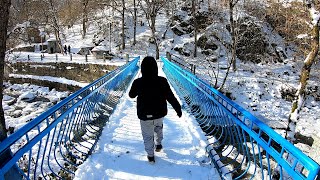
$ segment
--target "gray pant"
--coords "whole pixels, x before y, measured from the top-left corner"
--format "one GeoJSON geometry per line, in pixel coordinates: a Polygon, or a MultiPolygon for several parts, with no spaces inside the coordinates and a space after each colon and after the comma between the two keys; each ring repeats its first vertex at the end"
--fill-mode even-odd
{"type": "Polygon", "coordinates": [[[163,138],[163,118],[158,118],[160,119],[150,120],[145,120],[147,121],[140,120],[141,129],[144,142],[145,150],[147,152],[148,156],[154,156],[154,150],[155,144],[158,145],[160,145],[163,138]]]}

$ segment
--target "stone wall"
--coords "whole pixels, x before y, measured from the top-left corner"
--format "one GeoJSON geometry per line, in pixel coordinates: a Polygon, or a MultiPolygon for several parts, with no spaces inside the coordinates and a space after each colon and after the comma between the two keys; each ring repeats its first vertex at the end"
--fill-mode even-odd
{"type": "MultiPolygon", "coordinates": [[[[5,69],[6,74],[12,73],[17,74],[21,74],[41,76],[63,77],[67,79],[76,81],[81,82],[89,83],[99,78],[109,72],[117,68],[117,66],[96,64],[88,64],[66,63],[46,63],[24,62],[16,62],[18,63],[6,64],[5,69]]],[[[75,89],[74,88],[68,87],[64,84],[59,86],[59,83],[46,82],[42,82],[38,80],[25,79],[23,80],[19,79],[13,80],[13,78],[8,78],[8,76],[4,79],[14,81],[14,83],[34,83],[38,85],[46,86],[50,88],[55,88],[61,90],[75,89]]]]}

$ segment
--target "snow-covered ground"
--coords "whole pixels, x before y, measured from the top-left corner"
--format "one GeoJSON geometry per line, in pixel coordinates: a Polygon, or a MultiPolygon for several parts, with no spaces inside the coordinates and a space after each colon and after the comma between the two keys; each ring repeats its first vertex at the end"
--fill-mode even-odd
{"type": "Polygon", "coordinates": [[[38,62],[42,63],[49,62],[59,63],[63,62],[67,63],[71,63],[90,64],[88,63],[97,64],[109,65],[120,66],[126,64],[125,55],[124,53],[123,57],[119,57],[109,60],[104,61],[103,59],[97,59],[92,55],[88,55],[88,57],[86,61],[85,56],[77,54],[74,54],[73,51],[77,53],[77,48],[71,48],[75,50],[71,50],[72,55],[64,55],[59,53],[53,54],[44,53],[36,52],[15,52],[8,54],[7,55],[7,61],[14,62],[18,62],[16,61],[23,62],[38,62]],[[43,55],[43,58],[41,58],[41,55],[43,55]]]}
{"type": "Polygon", "coordinates": [[[51,90],[47,87],[43,87],[26,83],[24,84],[16,84],[4,83],[4,96],[2,104],[3,104],[4,112],[6,123],[7,129],[12,133],[16,131],[30,121],[42,113],[47,110],[62,99],[66,97],[71,93],[67,91],[65,92],[60,92],[53,89],[51,90]]]}
{"type": "MultiPolygon", "coordinates": [[[[103,179],[159,179],[188,179],[192,180],[205,179],[220,180],[218,172],[214,169],[205,153],[205,148],[207,141],[200,127],[196,123],[193,117],[184,111],[182,117],[178,118],[173,108],[169,106],[168,114],[164,119],[164,136],[163,145],[164,149],[160,152],[155,152],[155,158],[156,164],[150,165],[147,160],[147,155],[144,149],[139,119],[136,114],[136,99],[130,99],[127,93],[125,93],[112,116],[110,117],[109,122],[104,129],[94,152],[77,170],[75,180],[86,179],[98,180],[103,179]]],[[[162,76],[164,76],[163,71],[159,70],[162,76]]]]}
{"type": "Polygon", "coordinates": [[[83,83],[71,80],[61,77],[44,76],[27,75],[15,74],[9,74],[9,77],[18,78],[24,78],[35,79],[47,81],[60,83],[61,84],[65,84],[72,85],[80,87],[84,87],[89,84],[87,83],[83,83]]]}

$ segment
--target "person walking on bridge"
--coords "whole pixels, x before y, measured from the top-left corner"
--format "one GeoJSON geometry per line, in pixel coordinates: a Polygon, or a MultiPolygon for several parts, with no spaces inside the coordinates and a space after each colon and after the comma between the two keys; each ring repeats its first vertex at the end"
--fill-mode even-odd
{"type": "Polygon", "coordinates": [[[160,152],[162,148],[161,142],[163,138],[163,119],[167,114],[167,101],[171,104],[174,109],[179,117],[183,116],[182,115],[181,106],[171,90],[169,85],[167,79],[158,75],[158,69],[156,61],[153,57],[148,56],[143,59],[141,66],[141,70],[142,76],[134,81],[129,92],[129,97],[133,98],[137,97],[137,114],[140,121],[141,129],[144,142],[145,150],[147,154],[148,161],[153,164],[154,162],[155,164],[154,151],[160,152]]]}

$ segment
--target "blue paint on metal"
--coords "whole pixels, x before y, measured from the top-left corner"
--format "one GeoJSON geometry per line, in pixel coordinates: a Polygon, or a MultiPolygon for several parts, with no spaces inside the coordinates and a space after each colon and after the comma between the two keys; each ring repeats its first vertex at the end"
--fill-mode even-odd
{"type": "Polygon", "coordinates": [[[208,84],[194,75],[163,57],[160,57],[164,63],[163,69],[167,76],[170,82],[184,102],[183,106],[195,117],[203,131],[204,131],[211,142],[207,147],[207,151],[214,165],[224,180],[230,178],[235,179],[284,179],[288,178],[297,179],[306,179],[311,180],[316,178],[319,171],[319,165],[312,159],[306,155],[276,132],[237,104],[233,102],[208,84]]]}
{"type": "Polygon", "coordinates": [[[14,151],[11,158],[6,162],[0,162],[0,180],[4,179],[7,172],[15,165],[19,165],[19,170],[22,176],[26,179],[37,179],[41,177],[45,179],[60,178],[67,179],[72,177],[78,165],[82,163],[92,152],[97,142],[101,132],[110,115],[114,110],[120,98],[130,84],[139,69],[137,65],[140,57],[136,57],[125,65],[109,73],[71,95],[54,106],[21,128],[16,132],[0,143],[0,156],[9,150],[14,151]]]}

